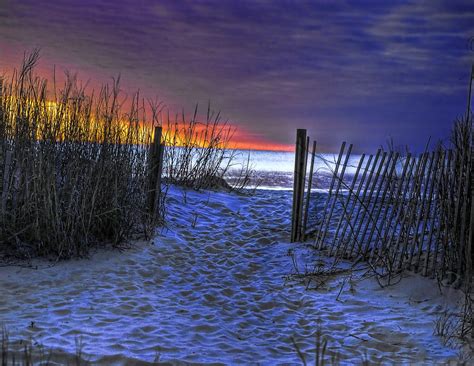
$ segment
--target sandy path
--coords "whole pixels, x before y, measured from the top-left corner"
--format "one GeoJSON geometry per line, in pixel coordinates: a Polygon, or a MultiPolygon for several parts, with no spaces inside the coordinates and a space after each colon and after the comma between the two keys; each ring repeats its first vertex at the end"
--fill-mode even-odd
{"type": "MultiPolygon", "coordinates": [[[[0,323],[4,322],[12,335],[32,336],[49,347],[58,347],[70,352],[75,351],[74,338],[81,335],[85,346],[84,350],[93,360],[108,364],[132,364],[132,360],[152,361],[159,352],[163,361],[196,363],[253,364],[271,365],[300,363],[289,337],[293,337],[310,361],[314,352],[314,336],[318,323],[328,337],[332,348],[340,353],[344,364],[360,363],[362,354],[368,353],[370,359],[381,359],[390,364],[443,361],[455,356],[456,352],[443,346],[440,339],[432,335],[434,319],[443,306],[435,291],[426,291],[434,282],[418,278],[408,286],[382,290],[372,280],[356,283],[353,292],[345,289],[337,302],[342,277],[337,278],[318,291],[306,291],[302,285],[285,283],[285,278],[293,269],[288,251],[297,247],[287,242],[290,199],[289,192],[262,192],[251,198],[219,193],[188,193],[184,204],[184,193],[174,188],[170,194],[169,228],[156,237],[152,245],[142,244],[125,253],[98,252],[92,260],[74,261],[39,270],[12,268],[0,268],[0,323]]],[[[302,248],[296,251],[301,259],[312,255],[302,248]]]]}

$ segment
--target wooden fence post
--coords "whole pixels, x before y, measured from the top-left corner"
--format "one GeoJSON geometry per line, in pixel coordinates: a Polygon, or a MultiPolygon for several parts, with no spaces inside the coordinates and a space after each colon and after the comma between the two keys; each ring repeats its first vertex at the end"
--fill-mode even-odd
{"type": "Polygon", "coordinates": [[[300,237],[301,229],[304,193],[305,171],[306,139],[307,129],[298,129],[297,134],[295,154],[295,166],[294,175],[293,196],[292,219],[291,242],[299,241],[300,237]]]}
{"type": "Polygon", "coordinates": [[[153,220],[155,220],[159,211],[159,204],[161,189],[161,179],[163,160],[163,156],[164,144],[161,144],[162,131],[162,127],[155,127],[154,132],[154,138],[150,147],[148,169],[149,173],[149,182],[148,199],[149,213],[153,220]]]}
{"type": "Polygon", "coordinates": [[[302,185],[301,212],[300,218],[299,229],[297,235],[298,239],[296,240],[300,241],[304,241],[304,232],[305,230],[304,225],[305,203],[305,198],[304,198],[306,183],[306,174],[307,170],[309,153],[310,137],[308,136],[307,135],[304,150],[304,161],[303,174],[302,181],[303,179],[302,185]]]}
{"type": "MultiPolygon", "coordinates": [[[[309,214],[309,208],[311,195],[313,175],[314,167],[314,163],[316,151],[316,147],[317,145],[316,141],[313,141],[313,146],[311,155],[311,159],[309,175],[308,180],[308,186],[306,196],[306,201],[304,210],[304,214],[302,230],[302,236],[301,238],[304,242],[306,236],[306,232],[309,214]]],[[[309,142],[308,144],[308,149],[309,147],[309,142]]]]}

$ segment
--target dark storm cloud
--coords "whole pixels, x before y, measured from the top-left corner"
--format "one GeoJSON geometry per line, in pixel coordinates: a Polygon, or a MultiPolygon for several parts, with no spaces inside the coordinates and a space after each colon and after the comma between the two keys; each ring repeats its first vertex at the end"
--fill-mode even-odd
{"type": "Polygon", "coordinates": [[[452,119],[464,109],[466,81],[472,56],[467,49],[468,38],[474,35],[474,7],[468,2],[435,1],[417,2],[394,2],[362,1],[358,2],[222,1],[155,2],[151,1],[74,1],[60,0],[52,2],[27,0],[20,2],[0,1],[0,35],[0,40],[27,46],[39,45],[52,57],[61,57],[78,66],[93,65],[108,76],[120,72],[136,86],[149,91],[155,90],[170,102],[190,107],[194,102],[211,100],[225,115],[257,136],[264,136],[276,142],[292,143],[295,127],[307,127],[325,147],[344,139],[366,147],[383,143],[390,134],[400,143],[423,145],[429,134],[436,139],[446,136],[452,119]]]}

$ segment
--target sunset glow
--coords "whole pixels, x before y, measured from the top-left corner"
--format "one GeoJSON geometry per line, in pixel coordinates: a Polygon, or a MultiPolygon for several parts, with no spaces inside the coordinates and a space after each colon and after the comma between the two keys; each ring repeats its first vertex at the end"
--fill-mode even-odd
{"type": "MultiPolygon", "coordinates": [[[[116,116],[114,115],[110,128],[117,129],[121,144],[127,141],[138,144],[146,143],[154,137],[154,125],[163,126],[163,142],[169,145],[182,146],[190,143],[190,139],[195,146],[206,147],[210,145],[214,136],[207,136],[208,132],[212,131],[212,122],[198,121],[192,122],[193,130],[190,135],[188,122],[178,122],[166,119],[172,114],[161,101],[162,106],[153,123],[150,118],[153,114],[149,104],[144,100],[138,101],[143,107],[137,107],[135,98],[129,98],[121,87],[119,98],[121,109],[116,116]],[[141,117],[127,118],[136,108],[141,109],[141,117]],[[131,142],[128,137],[131,125],[135,132],[131,142]],[[205,128],[208,124],[211,128],[205,128]]],[[[44,101],[31,99],[21,104],[23,108],[21,112],[24,116],[34,114],[43,121],[70,120],[78,113],[74,110],[78,107],[75,97],[69,97],[67,101],[61,100],[62,91],[61,86],[67,86],[67,78],[64,73],[58,77],[54,75],[55,90],[50,88],[49,95],[58,94],[58,101],[50,100],[44,101]]],[[[272,142],[263,136],[259,137],[233,124],[230,120],[224,123],[220,117],[215,132],[219,134],[221,139],[218,146],[232,149],[282,151],[294,151],[294,145],[272,142]]],[[[90,108],[92,112],[90,116],[90,122],[83,121],[84,126],[94,125],[101,126],[92,130],[83,128],[83,141],[96,142],[103,139],[105,124],[104,116],[93,114],[97,101],[97,92],[91,88],[85,88],[85,94],[80,95],[81,108],[90,108]]],[[[4,86],[5,113],[10,113],[12,120],[16,120],[17,108],[17,98],[12,95],[6,95],[4,86]]],[[[48,72],[41,68],[36,71],[37,82],[52,86],[53,82],[48,72]]],[[[56,138],[59,142],[68,139],[68,124],[64,123],[57,127],[56,138]]],[[[182,116],[174,115],[174,119],[182,119],[193,120],[193,116],[182,116]]],[[[3,76],[5,86],[11,81],[8,73],[3,76]]],[[[74,79],[74,88],[84,84],[79,80],[74,79]]],[[[38,134],[37,138],[42,139],[41,132],[44,126],[38,126],[38,134]]],[[[17,75],[17,69],[11,75],[17,75]]],[[[100,85],[97,90],[104,90],[100,85]]],[[[83,93],[82,87],[79,93],[83,93]]],[[[215,116],[218,112],[212,112],[215,116]]]]}
{"type": "MultiPolygon", "coordinates": [[[[82,141],[99,142],[104,139],[104,134],[108,130],[118,137],[118,143],[145,144],[154,139],[154,127],[151,121],[127,119],[126,112],[118,111],[108,124],[105,115],[90,114],[89,118],[84,120],[85,116],[78,113],[77,105],[73,98],[69,99],[67,103],[49,100],[45,102],[31,99],[19,104],[16,97],[3,95],[4,113],[8,113],[12,121],[17,120],[18,112],[28,121],[42,121],[37,127],[38,134],[35,136],[40,140],[53,137],[45,134],[51,134],[50,124],[58,123],[55,132],[54,138],[58,141],[70,141],[70,128],[75,128],[74,137],[78,138],[77,129],[79,128],[82,141]],[[79,117],[79,124],[71,123],[79,117]],[[22,110],[18,111],[17,105],[22,105],[22,110]]],[[[249,150],[294,151],[294,145],[275,144],[263,138],[259,139],[231,125],[220,122],[212,129],[213,123],[197,122],[191,123],[192,131],[189,123],[174,123],[170,122],[161,125],[163,129],[162,141],[167,145],[180,146],[190,145],[203,148],[213,145],[222,148],[249,150]]],[[[87,99],[85,103],[81,108],[95,110],[97,101],[93,99],[87,99]]],[[[158,120],[163,120],[161,113],[158,120]]]]}
{"type": "Polygon", "coordinates": [[[235,142],[237,147],[248,148],[288,150],[294,143],[296,128],[306,128],[322,151],[336,151],[341,140],[351,141],[360,150],[374,149],[390,138],[398,146],[409,145],[416,150],[423,149],[427,140],[447,140],[452,122],[465,108],[465,96],[471,63],[474,59],[469,41],[473,36],[474,10],[471,2],[376,2],[344,3],[330,2],[292,3],[270,2],[257,5],[244,2],[190,3],[168,2],[137,4],[130,0],[114,2],[97,1],[89,3],[61,0],[54,2],[26,0],[21,2],[0,2],[0,73],[8,73],[21,62],[23,52],[41,47],[40,74],[50,79],[55,68],[58,84],[66,69],[78,74],[78,78],[96,90],[120,74],[122,90],[129,96],[139,89],[142,97],[163,101],[172,114],[192,110],[195,104],[205,105],[210,101],[214,109],[222,111],[223,117],[240,130],[235,142]]]}

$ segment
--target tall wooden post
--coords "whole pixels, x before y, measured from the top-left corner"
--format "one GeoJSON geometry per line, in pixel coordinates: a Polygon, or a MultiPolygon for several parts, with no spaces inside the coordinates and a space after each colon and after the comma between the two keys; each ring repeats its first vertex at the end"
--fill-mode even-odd
{"type": "Polygon", "coordinates": [[[297,241],[304,241],[304,222],[305,202],[304,195],[306,184],[306,174],[307,170],[309,153],[310,137],[307,135],[304,147],[304,161],[302,177],[302,188],[301,209],[300,222],[298,226],[297,241]]]}
{"type": "Polygon", "coordinates": [[[148,199],[149,213],[153,220],[155,220],[159,211],[159,204],[161,189],[161,179],[163,160],[163,154],[164,146],[161,142],[162,132],[162,127],[155,127],[154,132],[154,140],[150,147],[148,168],[149,174],[149,182],[148,199]]]}
{"type": "MultiPolygon", "coordinates": [[[[305,239],[307,226],[309,215],[309,208],[311,195],[313,175],[315,155],[316,151],[316,145],[317,145],[316,141],[313,141],[313,146],[311,155],[311,159],[309,175],[308,180],[308,186],[306,194],[306,200],[304,210],[304,215],[302,229],[301,239],[304,241],[305,239]]],[[[307,143],[309,149],[309,142],[308,144],[307,143]]]]}
{"type": "Polygon", "coordinates": [[[292,218],[291,243],[300,240],[301,233],[302,217],[303,207],[305,174],[306,148],[306,136],[307,132],[306,129],[298,129],[297,132],[295,155],[294,184],[293,187],[293,197],[292,218]]]}

